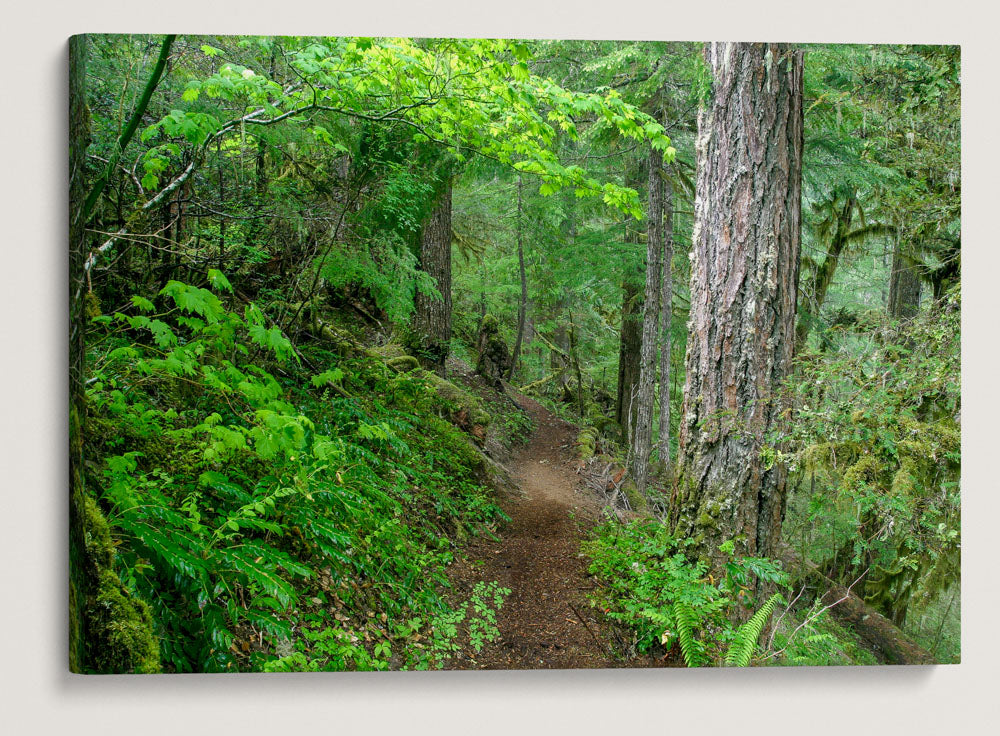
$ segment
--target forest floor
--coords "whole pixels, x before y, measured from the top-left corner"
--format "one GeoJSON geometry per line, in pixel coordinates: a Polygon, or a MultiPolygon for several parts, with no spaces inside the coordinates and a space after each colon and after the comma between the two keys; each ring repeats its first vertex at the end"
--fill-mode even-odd
{"type": "Polygon", "coordinates": [[[545,669],[673,666],[677,663],[647,657],[617,658],[612,647],[615,635],[598,610],[592,607],[586,595],[595,585],[587,573],[587,561],[579,548],[589,529],[601,519],[603,503],[593,491],[584,486],[576,470],[573,451],[577,428],[559,418],[530,397],[514,396],[531,417],[534,429],[526,444],[516,449],[507,467],[517,485],[500,500],[511,521],[501,530],[499,542],[481,537],[466,548],[466,556],[454,562],[449,577],[457,594],[467,596],[477,582],[495,580],[512,591],[497,615],[500,638],[477,653],[469,648],[451,661],[448,669],[545,669]]]}

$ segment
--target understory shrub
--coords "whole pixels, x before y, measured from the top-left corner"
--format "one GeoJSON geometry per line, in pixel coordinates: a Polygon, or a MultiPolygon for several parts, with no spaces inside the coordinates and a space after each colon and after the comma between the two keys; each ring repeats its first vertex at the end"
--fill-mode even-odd
{"type": "Polygon", "coordinates": [[[373,669],[387,663],[389,650],[405,639],[430,635],[431,621],[452,612],[442,595],[456,537],[486,531],[504,516],[474,475],[476,460],[466,434],[437,416],[434,393],[420,376],[399,375],[367,356],[341,357],[316,346],[301,354],[254,303],[238,305],[223,274],[209,271],[211,289],[170,281],[154,302],[136,295],[128,310],[96,318],[89,341],[88,428],[89,485],[109,522],[123,585],[149,604],[164,669],[171,671],[218,671],[265,668],[269,662],[333,669],[373,669]],[[425,624],[418,631],[400,624],[416,619],[425,624]],[[307,659],[291,662],[296,651],[307,659]]]}

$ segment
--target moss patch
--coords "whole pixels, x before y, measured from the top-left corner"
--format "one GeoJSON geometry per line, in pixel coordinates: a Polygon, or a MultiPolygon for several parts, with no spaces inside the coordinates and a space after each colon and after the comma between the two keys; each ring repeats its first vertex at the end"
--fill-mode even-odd
{"type": "Polygon", "coordinates": [[[451,405],[450,410],[451,417],[457,420],[460,426],[464,423],[474,426],[487,426],[491,420],[490,414],[486,412],[479,398],[454,383],[443,378],[430,371],[424,371],[423,375],[439,399],[451,405]],[[465,417],[465,422],[462,421],[461,417],[465,417]]]}
{"type": "Polygon", "coordinates": [[[645,496],[638,488],[632,480],[627,480],[621,485],[621,490],[628,501],[630,506],[633,511],[642,513],[649,511],[649,505],[645,496]]]}
{"type": "Polygon", "coordinates": [[[85,646],[88,671],[100,673],[152,673],[160,671],[159,646],[153,631],[151,610],[145,602],[133,596],[124,586],[112,567],[115,555],[107,522],[92,498],[86,498],[85,538],[88,573],[92,587],[85,610],[87,639],[85,646]]]}
{"type": "Polygon", "coordinates": [[[577,438],[577,444],[579,448],[579,454],[581,459],[588,460],[595,456],[598,437],[598,430],[593,427],[587,427],[580,432],[577,438]]]}

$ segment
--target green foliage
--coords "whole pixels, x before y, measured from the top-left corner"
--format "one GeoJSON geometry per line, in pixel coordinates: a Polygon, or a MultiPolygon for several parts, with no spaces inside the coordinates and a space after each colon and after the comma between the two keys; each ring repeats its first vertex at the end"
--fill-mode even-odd
{"type": "Polygon", "coordinates": [[[853,632],[837,623],[828,610],[822,610],[822,604],[818,601],[798,612],[797,616],[787,616],[777,625],[773,635],[773,651],[766,656],[776,664],[794,666],[870,665],[878,664],[873,654],[867,650],[853,632]]]}
{"type": "MultiPolygon", "coordinates": [[[[454,540],[503,518],[476,480],[485,463],[461,425],[481,444],[523,437],[531,421],[508,402],[416,370],[413,357],[354,351],[354,345],[407,334],[416,294],[446,295],[418,265],[422,228],[445,181],[453,183],[453,353],[473,366],[480,314],[489,313],[509,345],[517,329],[523,251],[529,322],[514,380],[559,414],[613,435],[621,330],[629,285],[643,285],[645,170],[649,147],[663,151],[673,198],[673,266],[671,431],[677,441],[688,313],[686,252],[693,231],[696,109],[712,92],[699,43],[294,37],[179,37],[142,116],[129,116],[163,37],[93,35],[87,79],[92,138],[87,173],[102,179],[92,229],[127,234],[101,250],[88,274],[89,362],[88,482],[110,519],[120,586],[105,586],[106,600],[140,624],[114,597],[148,601],[166,670],[333,669],[439,666],[478,619],[446,604],[441,591],[454,540]],[[349,310],[352,338],[327,351],[318,316],[349,310]],[[134,120],[150,124],[120,150],[119,135],[134,120]],[[182,283],[207,267],[205,283],[182,283]]],[[[945,592],[954,592],[960,554],[959,294],[906,327],[880,318],[893,245],[940,299],[960,277],[959,52],[957,47],[821,45],[807,50],[801,315],[816,344],[801,354],[790,424],[761,450],[769,466],[790,466],[787,539],[838,578],[871,570],[857,589],[949,661],[958,658],[959,629],[945,592]]],[[[748,639],[728,623],[765,610],[756,590],[785,584],[771,560],[731,559],[712,572],[686,560],[683,540],[665,540],[653,528],[622,527],[593,541],[594,563],[608,583],[604,605],[642,651],[675,646],[688,664],[720,662],[727,645],[748,639]]],[[[810,664],[861,661],[861,653],[826,615],[807,616],[803,630],[760,660],[810,664]]]]}
{"type": "Polygon", "coordinates": [[[768,599],[752,617],[737,629],[725,657],[725,665],[744,667],[749,665],[757,645],[757,641],[772,613],[776,604],[784,599],[779,594],[775,593],[768,599]]]}
{"type": "MultiPolygon", "coordinates": [[[[683,552],[690,540],[680,541],[673,539],[660,521],[636,521],[626,524],[608,522],[596,529],[594,538],[584,545],[584,551],[592,560],[589,571],[597,577],[601,587],[594,599],[608,617],[632,633],[634,647],[642,653],[660,647],[668,651],[677,643],[684,661],[690,667],[705,666],[722,660],[723,644],[732,640],[741,641],[750,637],[751,629],[733,631],[730,617],[741,609],[742,592],[756,580],[785,585],[788,579],[773,562],[757,558],[730,559],[724,578],[716,582],[709,574],[704,561],[692,562],[683,552]]],[[[773,596],[760,610],[766,610],[761,627],[778,599],[773,596]]]]}
{"type": "Polygon", "coordinates": [[[908,325],[894,325],[874,316],[865,333],[838,329],[829,337],[834,352],[802,356],[800,373],[792,386],[798,413],[790,426],[789,460],[802,491],[794,497],[789,521],[790,537],[804,538],[808,553],[819,559],[826,558],[833,573],[850,582],[868,567],[870,571],[861,585],[864,597],[901,625],[911,599],[930,604],[955,578],[961,541],[959,480],[960,462],[960,294],[956,289],[943,304],[925,312],[908,325]],[[815,534],[819,519],[834,534],[815,534]]]}
{"type": "MultiPolygon", "coordinates": [[[[170,282],[159,295],[168,309],[153,317],[120,313],[99,321],[91,352],[93,380],[87,393],[92,413],[88,447],[104,460],[100,497],[117,540],[123,582],[151,604],[165,666],[177,671],[230,669],[252,665],[244,650],[255,642],[255,662],[295,632],[305,592],[326,584],[337,589],[348,610],[375,605],[394,618],[413,612],[432,616],[448,610],[439,593],[451,546],[445,527],[475,529],[502,516],[474,480],[466,441],[458,430],[434,416],[434,395],[412,377],[390,378],[367,363],[343,361],[312,377],[299,368],[292,345],[253,303],[240,316],[208,289],[170,282]],[[365,402],[315,392],[339,382],[395,403],[394,409],[374,398],[365,402]],[[411,431],[418,420],[424,431],[411,431]]],[[[323,667],[371,665],[360,652],[323,657],[323,667]]],[[[312,631],[325,646],[349,646],[322,626],[312,631]]],[[[225,277],[215,272],[210,281],[224,290],[225,277]]],[[[134,308],[150,311],[150,300],[137,299],[134,308]]]]}
{"type": "Polygon", "coordinates": [[[440,669],[455,655],[461,651],[465,642],[478,654],[487,643],[497,640],[496,614],[511,591],[493,581],[477,583],[468,599],[456,608],[443,611],[426,620],[420,617],[414,617],[392,628],[391,637],[400,644],[400,652],[394,656],[390,639],[378,640],[369,652],[353,629],[328,626],[322,616],[310,615],[294,645],[295,651],[264,663],[266,672],[369,670],[387,670],[394,666],[404,669],[426,670],[431,668],[440,669]]]}

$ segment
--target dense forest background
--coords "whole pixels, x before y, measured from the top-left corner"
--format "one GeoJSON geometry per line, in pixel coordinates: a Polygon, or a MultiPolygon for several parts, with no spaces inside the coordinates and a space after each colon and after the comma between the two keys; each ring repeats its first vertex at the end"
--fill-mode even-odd
{"type": "Polygon", "coordinates": [[[959,55],[957,47],[825,45],[759,49],[770,95],[772,71],[801,65],[800,92],[786,91],[803,124],[788,145],[799,163],[795,254],[780,255],[794,298],[784,341],[795,362],[762,380],[777,399],[765,426],[745,430],[721,412],[692,420],[684,386],[703,373],[689,342],[699,287],[689,254],[698,250],[706,147],[707,111],[720,99],[723,78],[700,43],[659,43],[92,35],[74,42],[71,75],[71,419],[72,527],[71,666],[82,671],[177,671],[424,668],[446,666],[462,647],[483,648],[496,639],[505,590],[486,579],[463,601],[448,595],[447,569],[471,536],[504,534],[501,457],[534,430],[517,397],[526,394],[579,427],[576,445],[585,477],[598,478],[612,514],[583,545],[621,659],[647,652],[683,663],[796,664],[959,661],[960,280],[959,55]],[[782,490],[777,520],[751,541],[721,521],[729,508],[689,493],[685,484],[720,422],[740,445],[743,431],[759,433],[742,458],[782,490]],[[473,368],[486,387],[462,383],[473,368]]]}

